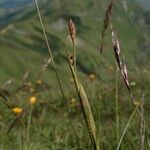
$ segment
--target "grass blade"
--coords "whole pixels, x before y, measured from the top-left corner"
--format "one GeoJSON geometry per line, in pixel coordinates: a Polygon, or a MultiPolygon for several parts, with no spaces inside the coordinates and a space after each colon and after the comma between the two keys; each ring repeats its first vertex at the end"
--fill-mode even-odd
{"type": "Polygon", "coordinates": [[[73,67],[74,61],[74,56],[73,58],[71,54],[70,53],[68,59],[71,72],[74,79],[74,81],[76,89],[80,102],[84,117],[86,123],[86,127],[87,126],[91,141],[92,144],[94,149],[97,150],[99,150],[99,141],[96,134],[97,133],[96,131],[96,127],[94,119],[91,108],[89,102],[87,95],[82,85],[78,79],[76,73],[74,66],[73,67]]]}
{"type": "Polygon", "coordinates": [[[127,130],[132,119],[136,111],[136,108],[131,115],[125,127],[123,132],[119,141],[119,143],[116,150],[119,150],[121,144],[123,140],[125,134],[127,130]]]}
{"type": "Polygon", "coordinates": [[[38,15],[42,29],[46,43],[48,50],[51,61],[53,66],[57,81],[58,81],[59,87],[64,101],[68,115],[69,121],[70,121],[70,125],[73,131],[77,142],[78,148],[79,149],[81,149],[80,146],[79,140],[76,132],[72,122],[68,106],[67,101],[67,99],[64,92],[61,82],[56,66],[52,53],[50,45],[48,39],[44,25],[41,14],[39,8],[38,1],[36,0],[34,0],[35,2],[36,7],[38,15]]]}

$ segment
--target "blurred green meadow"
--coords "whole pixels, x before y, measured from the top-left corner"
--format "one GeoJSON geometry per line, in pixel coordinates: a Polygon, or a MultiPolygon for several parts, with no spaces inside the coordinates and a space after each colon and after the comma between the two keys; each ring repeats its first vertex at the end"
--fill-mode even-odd
{"type": "MultiPolygon", "coordinates": [[[[0,97],[1,102],[0,107],[0,149],[5,150],[48,150],[76,150],[78,146],[76,140],[67,112],[55,74],[53,66],[51,61],[46,67],[49,56],[47,46],[44,37],[34,1],[29,5],[15,7],[6,15],[6,10],[0,11],[0,16],[3,20],[0,24],[0,97]],[[11,108],[18,108],[16,111],[11,108]]],[[[73,54],[74,47],[69,36],[68,25],[69,20],[72,19],[76,25],[77,35],[76,49],[77,57],[77,74],[87,94],[94,118],[97,129],[97,135],[100,140],[100,149],[105,150],[112,150],[117,148],[118,142],[117,136],[121,137],[123,131],[129,119],[135,108],[131,102],[128,92],[118,70],[117,77],[117,86],[116,83],[116,63],[112,46],[111,31],[109,26],[104,41],[104,50],[102,55],[99,50],[100,38],[104,19],[107,8],[111,0],[77,0],[73,1],[67,0],[49,0],[39,1],[39,6],[47,35],[64,92],[67,98],[67,104],[71,117],[71,121],[76,132],[82,150],[93,150],[83,115],[78,96],[75,89],[70,69],[68,64],[66,50],[73,54]],[[119,118],[118,129],[118,136],[116,133],[116,96],[118,99],[118,114],[119,118]],[[118,90],[116,94],[116,87],[118,90]]],[[[150,96],[150,51],[149,53],[150,44],[150,12],[140,7],[136,2],[116,1],[112,11],[111,22],[118,36],[122,55],[126,62],[131,88],[137,102],[141,99],[141,95],[145,93],[144,102],[144,117],[149,128],[150,124],[149,116],[150,112],[150,104],[149,100],[150,96]]],[[[137,112],[131,121],[120,147],[121,150],[137,150],[140,146],[140,119],[137,112]]],[[[149,132],[145,128],[145,150],[150,149],[150,137],[149,132]]]]}

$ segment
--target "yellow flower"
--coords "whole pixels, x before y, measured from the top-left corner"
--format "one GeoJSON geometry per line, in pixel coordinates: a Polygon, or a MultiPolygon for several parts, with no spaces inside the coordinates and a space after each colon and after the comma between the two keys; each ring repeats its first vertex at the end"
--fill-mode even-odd
{"type": "Polygon", "coordinates": [[[34,105],[36,102],[36,98],[37,97],[34,96],[30,97],[29,102],[30,105],[34,105]]]}
{"type": "Polygon", "coordinates": [[[89,77],[90,80],[95,80],[96,78],[95,74],[90,74],[89,77]]]}
{"type": "Polygon", "coordinates": [[[13,113],[17,115],[22,113],[23,111],[24,110],[20,107],[14,107],[12,110],[13,113]]]}
{"type": "Polygon", "coordinates": [[[43,81],[39,79],[40,80],[36,80],[36,84],[40,85],[44,82],[43,81]]]}

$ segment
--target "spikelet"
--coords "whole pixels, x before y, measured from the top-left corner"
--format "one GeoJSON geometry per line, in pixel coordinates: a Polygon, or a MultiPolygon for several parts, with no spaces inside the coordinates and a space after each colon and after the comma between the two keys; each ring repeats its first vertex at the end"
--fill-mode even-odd
{"type": "MultiPolygon", "coordinates": [[[[112,38],[113,48],[115,55],[116,61],[120,70],[122,70],[121,67],[122,67],[122,63],[120,57],[120,49],[119,42],[117,38],[115,32],[114,34],[113,28],[112,31],[112,38]]],[[[112,28],[112,24],[111,27],[112,28]]]]}
{"type": "Polygon", "coordinates": [[[125,61],[122,65],[122,60],[120,56],[121,51],[120,50],[119,42],[116,35],[113,30],[112,28],[112,24],[111,26],[112,32],[112,37],[113,49],[115,54],[115,58],[120,71],[126,87],[127,87],[128,91],[133,102],[135,102],[133,95],[131,92],[130,82],[129,81],[128,77],[127,68],[125,64],[125,61]]]}
{"type": "Polygon", "coordinates": [[[103,52],[104,40],[106,32],[107,29],[110,22],[110,18],[112,13],[113,3],[114,5],[114,0],[112,0],[109,5],[106,11],[106,12],[103,24],[101,35],[100,49],[101,54],[103,52]]]}
{"type": "Polygon", "coordinates": [[[124,61],[123,67],[123,71],[122,69],[123,74],[123,78],[126,85],[128,89],[129,90],[130,90],[130,86],[128,76],[127,70],[125,62],[124,61]]]}
{"type": "Polygon", "coordinates": [[[70,19],[68,24],[70,36],[72,41],[73,45],[75,45],[76,35],[76,28],[74,22],[70,19]]]}

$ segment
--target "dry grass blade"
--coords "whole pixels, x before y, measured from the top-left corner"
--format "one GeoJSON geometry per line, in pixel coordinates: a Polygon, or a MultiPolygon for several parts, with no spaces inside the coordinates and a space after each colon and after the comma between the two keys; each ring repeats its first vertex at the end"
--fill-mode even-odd
{"type": "Polygon", "coordinates": [[[84,89],[82,85],[78,79],[73,65],[73,58],[71,54],[69,54],[68,57],[69,64],[72,75],[74,79],[74,81],[76,88],[77,93],[79,97],[81,106],[83,113],[87,128],[88,128],[88,130],[92,144],[95,150],[99,150],[99,140],[97,138],[96,131],[96,127],[94,119],[91,108],[89,102],[88,98],[84,89]]]}
{"type": "Polygon", "coordinates": [[[73,45],[75,45],[76,33],[76,28],[74,22],[70,19],[68,24],[70,36],[72,41],[73,45]]]}
{"type": "Polygon", "coordinates": [[[110,22],[110,18],[112,13],[113,3],[114,5],[114,0],[112,0],[109,5],[106,11],[106,12],[105,16],[102,30],[101,35],[100,51],[102,53],[103,52],[104,40],[106,32],[107,29],[110,22]]]}
{"type": "Polygon", "coordinates": [[[131,115],[124,129],[120,139],[119,142],[119,143],[116,150],[119,150],[120,148],[120,146],[123,140],[125,134],[127,130],[132,119],[137,109],[135,109],[131,115]]]}

